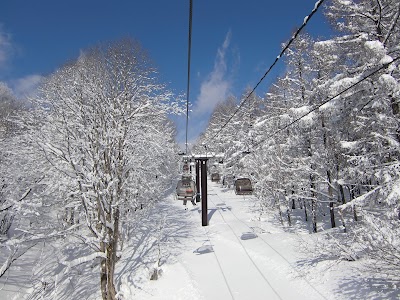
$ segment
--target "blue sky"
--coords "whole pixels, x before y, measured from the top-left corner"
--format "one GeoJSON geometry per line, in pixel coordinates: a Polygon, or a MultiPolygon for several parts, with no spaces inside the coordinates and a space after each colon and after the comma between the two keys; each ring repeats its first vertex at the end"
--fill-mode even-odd
{"type": "MultiPolygon", "coordinates": [[[[178,94],[186,93],[187,75],[188,30],[189,0],[163,0],[145,1],[123,0],[115,1],[93,0],[73,0],[65,1],[43,0],[28,1],[24,0],[1,0],[0,5],[0,81],[7,83],[19,97],[25,95],[33,89],[40,78],[51,73],[68,61],[77,57],[80,51],[104,41],[111,41],[125,37],[132,37],[140,42],[158,68],[162,82],[167,83],[168,87],[178,94]]],[[[280,51],[281,44],[287,42],[295,29],[301,25],[305,16],[309,14],[313,8],[316,0],[293,0],[279,1],[257,0],[193,0],[192,41],[190,95],[189,100],[193,106],[189,116],[189,142],[193,141],[206,126],[210,113],[217,103],[230,95],[240,97],[247,87],[253,88],[280,51]]],[[[314,37],[327,36],[329,29],[321,9],[311,20],[305,29],[314,37]]],[[[256,92],[261,96],[283,67],[282,61],[270,76],[266,78],[256,92]]],[[[185,117],[174,118],[178,128],[178,141],[182,143],[185,139],[185,117]]]]}

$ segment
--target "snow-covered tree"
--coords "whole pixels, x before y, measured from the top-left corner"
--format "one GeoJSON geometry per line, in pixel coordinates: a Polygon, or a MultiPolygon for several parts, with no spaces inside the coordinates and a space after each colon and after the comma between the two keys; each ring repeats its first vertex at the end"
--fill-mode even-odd
{"type": "Polygon", "coordinates": [[[32,139],[45,160],[51,172],[46,179],[47,187],[40,197],[51,200],[53,212],[62,217],[62,227],[67,228],[80,228],[73,235],[90,249],[85,257],[77,257],[73,260],[64,262],[69,268],[86,261],[95,259],[99,261],[101,291],[103,299],[116,299],[117,292],[114,283],[115,267],[124,237],[129,236],[129,224],[144,215],[139,209],[152,206],[164,193],[174,175],[171,163],[176,161],[177,149],[174,139],[175,132],[167,118],[167,114],[181,111],[177,102],[172,102],[172,94],[161,84],[157,83],[155,70],[151,65],[145,52],[135,40],[126,39],[114,43],[97,46],[83,52],[77,60],[67,64],[46,79],[40,89],[31,121],[38,129],[32,139]]]}
{"type": "MultiPolygon", "coordinates": [[[[6,84],[0,82],[0,142],[1,140],[0,149],[0,166],[2,170],[0,186],[0,205],[7,208],[6,199],[7,195],[5,195],[11,191],[7,188],[10,184],[6,178],[7,174],[4,170],[6,169],[6,166],[10,161],[7,154],[5,152],[7,147],[6,145],[10,139],[10,137],[12,134],[12,128],[11,123],[9,119],[10,115],[15,112],[15,98],[12,93],[12,91],[8,88],[6,84]]],[[[11,225],[13,217],[11,213],[3,208],[0,211],[0,234],[3,235],[7,233],[11,225]]]]}
{"type": "Polygon", "coordinates": [[[370,253],[370,258],[378,262],[387,261],[398,270],[398,244],[390,237],[397,234],[400,207],[397,189],[399,177],[399,139],[398,135],[399,121],[399,73],[398,68],[400,28],[400,6],[398,1],[378,0],[374,1],[333,1],[327,12],[332,21],[345,34],[323,44],[324,48],[342,59],[341,69],[337,69],[335,81],[330,84],[331,93],[335,93],[361,80],[363,81],[340,97],[340,101],[347,106],[349,121],[345,123],[341,142],[342,152],[346,162],[339,180],[344,185],[349,187],[349,203],[340,206],[342,213],[352,209],[354,213],[354,220],[359,221],[356,210],[363,209],[364,216],[361,228],[357,235],[362,241],[358,240],[366,253],[370,253]],[[382,241],[376,244],[376,240],[382,241]]]}
{"type": "Polygon", "coordinates": [[[26,138],[30,133],[17,121],[26,111],[21,102],[16,99],[10,89],[4,84],[0,82],[0,196],[0,247],[3,255],[0,264],[0,277],[2,277],[15,261],[19,259],[36,243],[35,238],[28,232],[31,224],[28,220],[34,220],[39,213],[38,205],[38,201],[32,201],[32,196],[40,187],[40,183],[44,175],[37,172],[40,162],[35,155],[30,144],[26,142],[26,138]]]}

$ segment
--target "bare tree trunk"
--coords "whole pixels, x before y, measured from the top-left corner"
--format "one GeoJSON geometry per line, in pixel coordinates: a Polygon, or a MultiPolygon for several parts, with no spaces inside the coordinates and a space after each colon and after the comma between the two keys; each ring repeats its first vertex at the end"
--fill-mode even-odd
{"type": "MultiPolygon", "coordinates": [[[[339,192],[337,198],[338,198],[338,202],[345,205],[346,201],[343,186],[342,184],[337,183],[339,192]]],[[[336,179],[338,183],[339,181],[340,168],[339,161],[339,156],[336,152],[335,154],[336,168],[336,179]]]]}
{"type": "MultiPolygon", "coordinates": [[[[330,214],[331,226],[332,228],[336,227],[335,222],[334,208],[333,195],[332,184],[331,175],[331,171],[328,169],[326,172],[327,176],[328,186],[329,204],[330,214]]],[[[325,118],[323,112],[321,115],[321,125],[323,129],[323,139],[325,150],[328,151],[328,137],[325,124],[325,118]]],[[[329,168],[329,163],[328,166],[329,168]]]]}
{"type": "Polygon", "coordinates": [[[356,209],[356,205],[353,205],[353,211],[354,221],[358,221],[357,210],[356,209]]]}
{"type": "Polygon", "coordinates": [[[280,205],[278,202],[278,207],[279,217],[281,224],[284,225],[282,214],[282,211],[280,207],[280,205]]]}
{"type": "MultiPolygon", "coordinates": [[[[107,262],[106,258],[101,258],[100,263],[100,282],[102,297],[103,300],[107,300],[107,262]]],[[[104,253],[106,252],[105,248],[105,244],[106,243],[102,242],[100,244],[100,251],[104,253]]]]}
{"type": "Polygon", "coordinates": [[[108,245],[107,258],[107,300],[116,300],[116,292],[114,282],[115,261],[116,256],[115,254],[116,250],[114,246],[114,242],[112,242],[108,245]]]}
{"type": "Polygon", "coordinates": [[[304,204],[304,209],[305,217],[305,221],[308,222],[308,217],[307,206],[305,202],[304,204]]]}
{"type": "MultiPolygon", "coordinates": [[[[390,97],[392,111],[395,116],[398,116],[400,112],[400,109],[399,104],[393,96],[394,95],[389,95],[389,99],[390,97]]],[[[400,141],[400,138],[399,127],[396,131],[396,135],[397,141],[400,141]]]]}
{"type": "Polygon", "coordinates": [[[336,226],[335,219],[334,206],[334,202],[330,202],[329,204],[330,208],[330,212],[331,228],[337,227],[336,226]]]}
{"type": "Polygon", "coordinates": [[[294,189],[293,185],[292,187],[292,209],[296,209],[295,198],[293,196],[295,192],[294,189]]]}
{"type": "MultiPolygon", "coordinates": [[[[316,212],[317,206],[315,194],[315,188],[314,177],[312,173],[310,173],[309,175],[310,181],[311,199],[311,210],[312,220],[313,232],[316,233],[317,231],[317,210],[316,212]]],[[[312,151],[311,138],[309,138],[308,141],[309,146],[308,149],[308,154],[311,159],[312,155],[312,151]]],[[[311,165],[311,169],[314,169],[312,163],[311,165]]]]}
{"type": "Polygon", "coordinates": [[[104,246],[104,250],[106,250],[106,258],[101,258],[101,264],[100,281],[102,297],[103,300],[116,300],[116,292],[114,284],[115,256],[114,250],[113,243],[107,243],[109,244],[102,243],[104,246]]]}
{"type": "Polygon", "coordinates": [[[340,198],[342,204],[345,204],[346,202],[345,196],[344,193],[343,185],[339,184],[340,198]]]}
{"type": "Polygon", "coordinates": [[[330,214],[331,226],[332,228],[336,227],[335,221],[334,206],[334,202],[332,201],[333,195],[331,179],[331,174],[330,170],[327,170],[328,188],[328,194],[330,198],[329,206],[330,208],[330,214]]]}
{"type": "Polygon", "coordinates": [[[315,190],[315,186],[312,173],[311,175],[310,173],[310,177],[311,185],[310,183],[311,189],[311,198],[312,196],[311,205],[312,223],[313,228],[313,232],[316,233],[317,231],[317,204],[316,202],[314,190],[315,190]]]}
{"type": "Polygon", "coordinates": [[[316,200],[313,199],[312,202],[312,218],[313,232],[316,233],[317,233],[317,211],[316,213],[317,205],[316,200]]]}
{"type": "Polygon", "coordinates": [[[288,225],[291,226],[292,226],[291,216],[290,209],[291,208],[287,207],[287,211],[288,225]]]}
{"type": "Polygon", "coordinates": [[[339,210],[339,215],[342,222],[343,227],[344,229],[344,233],[348,232],[347,231],[346,225],[343,214],[343,211],[339,210]]]}
{"type": "MultiPolygon", "coordinates": [[[[352,206],[354,221],[358,221],[357,211],[356,210],[356,205],[354,205],[352,206]]],[[[351,187],[350,194],[350,201],[351,201],[355,198],[354,187],[351,187]]]]}
{"type": "Polygon", "coordinates": [[[117,251],[119,236],[119,209],[115,207],[114,216],[114,227],[112,232],[110,228],[110,241],[108,245],[107,258],[107,282],[108,296],[107,300],[116,300],[116,295],[117,293],[115,287],[114,281],[115,271],[115,267],[117,260],[117,251]]]}
{"type": "Polygon", "coordinates": [[[117,259],[116,253],[118,249],[119,233],[119,210],[117,207],[114,212],[114,229],[108,228],[107,227],[109,243],[101,242],[101,251],[105,250],[106,258],[101,258],[101,271],[100,278],[102,297],[103,300],[116,300],[116,291],[114,282],[115,270],[115,266],[117,259]]]}

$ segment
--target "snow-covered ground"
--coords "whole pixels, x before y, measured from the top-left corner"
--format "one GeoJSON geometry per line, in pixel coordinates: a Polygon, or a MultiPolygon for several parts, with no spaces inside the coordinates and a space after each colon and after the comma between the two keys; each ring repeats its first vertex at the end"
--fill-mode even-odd
{"type": "MultiPolygon", "coordinates": [[[[201,204],[194,206],[188,203],[188,210],[171,195],[155,207],[150,219],[143,221],[135,231],[135,236],[128,241],[118,265],[116,280],[117,288],[121,299],[186,299],[222,300],[227,299],[370,299],[399,299],[397,291],[385,283],[371,282],[368,275],[358,270],[360,262],[339,262],[314,259],[314,255],[306,252],[308,242],[320,238],[317,234],[310,234],[306,231],[291,232],[282,228],[271,213],[269,218],[261,218],[257,210],[257,200],[252,196],[239,196],[234,194],[233,190],[223,188],[218,184],[208,181],[208,210],[209,226],[201,226],[201,204]],[[149,280],[155,266],[161,268],[161,276],[156,280],[149,280]]],[[[37,278],[34,273],[46,263],[42,245],[37,245],[26,257],[15,265],[0,282],[0,299],[101,299],[98,288],[99,280],[97,266],[85,266],[63,277],[55,272],[48,272],[48,275],[59,276],[59,279],[37,278]],[[43,293],[39,287],[41,282],[50,282],[52,287],[43,293]],[[32,279],[36,279],[36,285],[32,285],[32,279]]]]}
{"type": "Polygon", "coordinates": [[[181,202],[174,200],[172,196],[160,205],[157,223],[163,223],[160,242],[162,276],[156,281],[149,280],[152,264],[121,276],[120,290],[125,299],[343,299],[394,299],[398,296],[392,291],[383,291],[384,284],[378,285],[375,291],[370,289],[367,275],[357,271],[359,262],[336,262],[311,259],[315,255],[308,255],[303,244],[318,237],[303,230],[302,234],[289,232],[281,227],[272,216],[269,220],[261,218],[257,212],[258,202],[253,196],[236,196],[233,190],[229,190],[209,181],[208,186],[208,210],[209,226],[201,226],[201,207],[188,204],[188,211],[184,210],[181,202]]]}
{"type": "MultiPolygon", "coordinates": [[[[254,202],[247,196],[236,196],[232,190],[222,190],[215,184],[209,182],[208,208],[209,226],[201,226],[201,212],[200,207],[189,207],[188,211],[178,219],[174,216],[168,216],[164,234],[168,236],[173,233],[175,225],[170,228],[169,222],[176,224],[180,220],[184,219],[185,233],[177,239],[161,246],[167,250],[171,243],[177,243],[182,246],[180,253],[171,257],[162,265],[163,273],[161,278],[157,281],[145,281],[143,286],[129,289],[129,284],[123,284],[121,288],[127,299],[133,298],[140,299],[314,299],[323,299],[324,295],[291,266],[295,263],[292,240],[285,238],[284,234],[266,226],[261,227],[258,221],[252,218],[250,210],[254,202]]],[[[176,202],[171,204],[174,210],[183,210],[181,204],[176,202]]]]}

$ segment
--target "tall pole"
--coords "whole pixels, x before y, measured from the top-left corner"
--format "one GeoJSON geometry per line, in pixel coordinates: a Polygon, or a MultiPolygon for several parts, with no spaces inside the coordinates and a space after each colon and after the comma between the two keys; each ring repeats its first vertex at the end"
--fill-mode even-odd
{"type": "Polygon", "coordinates": [[[208,226],[208,216],[207,197],[207,158],[205,159],[200,159],[201,167],[201,192],[202,202],[201,200],[202,208],[202,226],[208,226]]]}
{"type": "Polygon", "coordinates": [[[196,198],[196,202],[200,202],[200,161],[198,160],[196,160],[196,192],[197,190],[196,198]]]}

